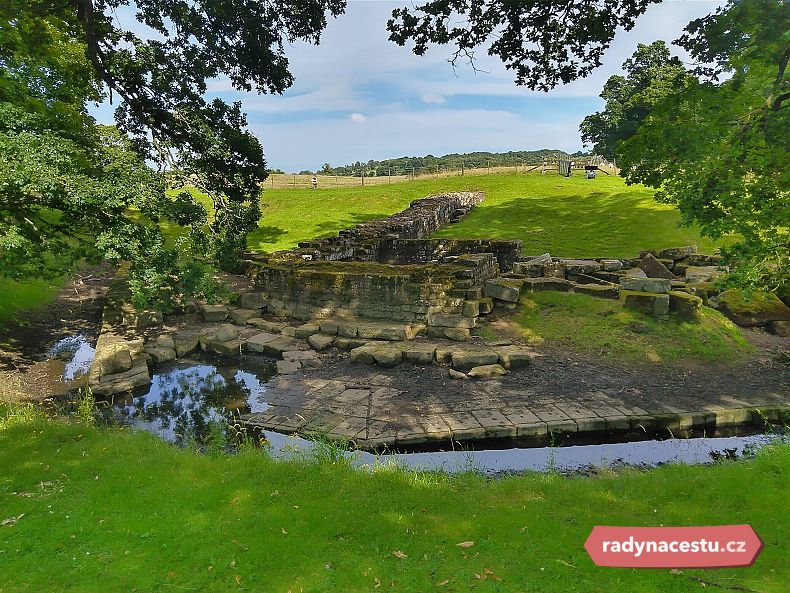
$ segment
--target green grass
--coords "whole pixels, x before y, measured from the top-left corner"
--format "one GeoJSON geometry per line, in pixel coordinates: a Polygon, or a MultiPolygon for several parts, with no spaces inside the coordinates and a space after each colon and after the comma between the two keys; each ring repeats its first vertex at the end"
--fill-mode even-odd
{"type": "Polygon", "coordinates": [[[621,178],[601,176],[592,181],[582,177],[562,178],[555,175],[496,174],[445,178],[367,187],[318,190],[265,190],[263,194],[264,209],[260,229],[250,234],[250,249],[264,252],[295,247],[299,241],[336,234],[340,230],[370,219],[388,216],[407,207],[410,201],[435,193],[447,191],[478,190],[485,192],[486,200],[460,223],[437,232],[439,237],[519,239],[524,242],[524,254],[539,254],[548,251],[554,255],[572,257],[590,256],[635,257],[641,249],[662,248],[696,243],[702,252],[712,252],[716,245],[700,236],[695,229],[678,227],[679,214],[673,207],[655,202],[652,190],[639,186],[627,186],[621,178]]]}
{"type": "Polygon", "coordinates": [[[17,523],[0,527],[0,591],[213,591],[332,592],[379,591],[436,591],[685,593],[702,589],[697,579],[738,590],[784,593],[790,578],[787,493],[790,489],[790,447],[776,445],[753,460],[710,467],[668,466],[647,472],[634,470],[592,479],[533,474],[493,481],[474,475],[457,476],[386,469],[364,473],[339,463],[275,462],[258,450],[231,456],[205,456],[168,446],[151,435],[32,419],[26,414],[10,422],[0,422],[0,520],[18,516],[17,523]],[[738,569],[669,571],[596,568],[582,547],[593,525],[703,525],[751,523],[766,544],[754,567],[738,569]],[[463,541],[475,542],[469,549],[456,546],[463,541]]]}
{"type": "Polygon", "coordinates": [[[738,327],[717,311],[704,306],[696,320],[685,320],[671,316],[669,320],[663,320],[624,308],[620,302],[581,294],[548,291],[523,295],[515,321],[518,331],[532,343],[563,346],[577,351],[630,362],[646,361],[656,363],[738,361],[746,357],[753,349],[738,327]]]}
{"type": "Polygon", "coordinates": [[[0,278],[0,324],[4,324],[15,317],[18,312],[42,307],[52,301],[57,294],[58,290],[64,279],[50,281],[38,280],[19,282],[5,278],[0,278]]]}

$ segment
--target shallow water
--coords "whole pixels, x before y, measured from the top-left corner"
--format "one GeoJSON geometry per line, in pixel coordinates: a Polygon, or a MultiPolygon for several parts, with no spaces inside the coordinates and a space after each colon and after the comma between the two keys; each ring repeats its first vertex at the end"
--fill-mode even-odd
{"type": "MultiPolygon", "coordinates": [[[[516,447],[506,441],[479,442],[472,444],[447,443],[445,448],[453,450],[377,454],[359,451],[341,453],[357,466],[370,468],[380,464],[393,463],[415,470],[440,470],[452,473],[472,470],[488,474],[552,470],[570,472],[625,465],[654,466],[666,463],[710,464],[718,457],[736,458],[754,451],[776,439],[775,435],[747,434],[742,436],[708,436],[697,438],[644,439],[625,442],[546,447],[516,447]]],[[[204,442],[214,425],[232,424],[239,415],[269,409],[266,397],[268,380],[276,374],[273,360],[254,356],[246,356],[236,360],[207,357],[183,360],[160,365],[152,376],[152,383],[145,393],[114,400],[110,414],[113,419],[156,434],[168,441],[180,445],[204,442]]],[[[57,342],[48,353],[53,379],[70,388],[81,385],[88,373],[95,351],[81,334],[57,342]]],[[[321,455],[321,445],[299,437],[264,431],[269,452],[277,459],[321,455]]]]}
{"type": "MultiPolygon", "coordinates": [[[[384,463],[394,463],[413,469],[457,472],[473,470],[489,474],[526,471],[573,471],[625,465],[652,466],[674,462],[697,464],[713,462],[715,455],[737,457],[766,445],[775,437],[763,434],[744,436],[655,439],[629,442],[530,448],[515,447],[505,441],[469,444],[454,444],[456,450],[379,454],[359,451],[343,453],[357,466],[370,467],[384,463]]],[[[232,362],[225,359],[184,360],[159,366],[147,393],[114,402],[116,418],[180,445],[203,442],[209,432],[211,422],[231,422],[240,414],[263,411],[270,407],[266,400],[267,382],[277,370],[271,360],[248,356],[232,362]]],[[[299,437],[265,431],[263,435],[273,457],[289,458],[319,454],[321,445],[299,437]]]]}

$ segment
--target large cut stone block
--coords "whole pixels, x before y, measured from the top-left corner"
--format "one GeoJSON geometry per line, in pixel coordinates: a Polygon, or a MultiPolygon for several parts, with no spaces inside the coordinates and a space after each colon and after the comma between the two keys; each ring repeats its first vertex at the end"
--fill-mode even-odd
{"type": "Polygon", "coordinates": [[[523,284],[522,280],[496,278],[487,280],[484,285],[484,295],[489,297],[508,302],[518,302],[520,295],[520,289],[523,284]]]}
{"type": "Polygon", "coordinates": [[[475,367],[479,366],[495,364],[499,362],[499,356],[495,351],[484,349],[479,350],[463,349],[454,350],[452,354],[452,367],[457,370],[465,372],[475,367]]]}
{"type": "Polygon", "coordinates": [[[621,289],[628,291],[632,291],[665,294],[671,290],[671,282],[669,279],[657,278],[637,278],[626,276],[622,276],[620,280],[621,289]]]}
{"type": "Polygon", "coordinates": [[[240,330],[235,326],[231,324],[223,324],[216,329],[213,334],[213,338],[218,341],[222,342],[227,341],[234,340],[239,337],[240,330]]]}
{"type": "Polygon", "coordinates": [[[309,343],[315,350],[320,351],[327,349],[331,346],[335,338],[334,336],[319,333],[309,336],[308,341],[309,343]]]}
{"type": "Polygon", "coordinates": [[[573,292],[601,298],[612,299],[619,299],[619,288],[614,285],[582,284],[573,284],[573,292]]]}
{"type": "Polygon", "coordinates": [[[688,266],[685,270],[685,278],[687,283],[691,284],[695,284],[707,282],[715,280],[719,274],[719,269],[715,266],[688,266]]]}
{"type": "Polygon", "coordinates": [[[736,289],[731,289],[723,292],[718,296],[718,306],[720,310],[737,324],[745,327],[766,325],[772,321],[790,321],[790,309],[773,293],[761,293],[757,292],[747,295],[736,289]]]}
{"type": "Polygon", "coordinates": [[[491,378],[505,375],[507,372],[503,367],[497,364],[491,364],[489,365],[478,366],[471,369],[467,374],[468,377],[475,378],[491,378]]]}
{"type": "Polygon", "coordinates": [[[565,271],[569,274],[587,274],[600,271],[603,267],[599,262],[592,260],[560,259],[560,261],[565,267],[565,271]]]}
{"type": "Polygon", "coordinates": [[[476,322],[474,318],[466,317],[462,315],[457,315],[436,313],[428,314],[427,322],[429,327],[467,328],[468,329],[475,327],[476,322]]]}
{"type": "Polygon", "coordinates": [[[277,322],[265,320],[261,318],[252,318],[247,320],[247,324],[269,333],[281,333],[287,324],[283,322],[277,322]]]}
{"type": "Polygon", "coordinates": [[[470,340],[471,334],[470,329],[462,328],[436,327],[430,326],[427,329],[427,336],[431,338],[444,338],[456,341],[465,341],[470,340]]]}
{"type": "Polygon", "coordinates": [[[416,343],[407,343],[403,348],[404,357],[406,361],[416,364],[428,364],[433,363],[436,349],[436,344],[416,343]]]}
{"type": "Polygon", "coordinates": [[[670,303],[670,310],[682,316],[691,317],[697,314],[703,302],[701,298],[685,292],[677,291],[669,291],[670,303]]]}
{"type": "Polygon", "coordinates": [[[145,353],[149,355],[155,364],[159,364],[176,359],[176,354],[175,349],[156,345],[146,346],[145,353]]]}
{"type": "Polygon", "coordinates": [[[658,253],[658,258],[666,259],[679,260],[696,253],[697,249],[696,245],[664,249],[658,253]]]}
{"type": "Polygon", "coordinates": [[[642,259],[639,266],[649,278],[659,278],[673,280],[675,279],[675,275],[661,262],[652,255],[648,253],[642,259]]]}
{"type": "Polygon", "coordinates": [[[263,332],[247,339],[247,348],[250,352],[259,353],[264,353],[264,346],[269,343],[278,338],[278,336],[270,333],[263,332]]]}
{"type": "Polygon", "coordinates": [[[209,348],[218,355],[228,357],[239,356],[244,345],[243,340],[233,339],[234,340],[224,341],[214,340],[209,343],[209,348]]]}
{"type": "Polygon", "coordinates": [[[240,294],[239,303],[240,307],[247,309],[260,309],[266,306],[267,302],[265,293],[261,292],[248,292],[240,294]]]}
{"type": "Polygon", "coordinates": [[[668,314],[670,298],[668,294],[663,294],[644,292],[638,292],[627,290],[620,290],[620,298],[625,307],[653,315],[663,315],[668,314]]]}
{"type": "Polygon", "coordinates": [[[314,334],[318,333],[320,330],[320,324],[317,322],[309,322],[295,328],[294,337],[298,338],[305,339],[314,334]]]}
{"type": "Polygon", "coordinates": [[[261,312],[257,309],[251,309],[242,308],[238,309],[234,309],[230,311],[230,316],[233,323],[239,325],[246,325],[248,320],[259,316],[261,312]]]}
{"type": "Polygon", "coordinates": [[[227,306],[221,305],[203,305],[201,308],[201,314],[204,321],[213,322],[224,321],[228,316],[229,312],[227,306]]]}
{"type": "Polygon", "coordinates": [[[559,291],[566,292],[570,290],[572,285],[568,280],[560,278],[529,278],[524,281],[521,289],[529,292],[546,291],[559,291]]]}

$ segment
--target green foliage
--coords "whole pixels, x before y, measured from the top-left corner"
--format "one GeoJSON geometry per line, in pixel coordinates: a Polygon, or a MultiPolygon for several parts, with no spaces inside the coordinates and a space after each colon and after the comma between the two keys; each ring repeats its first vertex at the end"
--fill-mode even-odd
{"type": "MultiPolygon", "coordinates": [[[[352,164],[332,168],[329,164],[325,163],[321,173],[331,175],[361,176],[362,172],[367,176],[386,176],[390,173],[395,174],[411,174],[412,170],[418,174],[433,171],[438,167],[442,169],[460,169],[464,167],[468,169],[503,166],[532,165],[540,164],[545,160],[552,160],[569,157],[567,153],[558,150],[543,149],[532,151],[512,151],[505,153],[477,152],[460,154],[454,153],[437,157],[433,155],[411,157],[407,156],[379,161],[370,159],[367,163],[356,162],[352,164]]],[[[572,156],[581,156],[581,152],[572,156]]]]}
{"type": "Polygon", "coordinates": [[[790,487],[790,446],[772,445],[751,460],[702,467],[671,464],[649,471],[622,470],[592,478],[531,474],[496,479],[470,474],[455,476],[385,467],[369,473],[340,464],[275,462],[263,452],[209,456],[171,447],[150,434],[31,419],[8,426],[0,414],[0,506],[3,518],[24,515],[16,524],[0,528],[3,570],[0,585],[5,590],[45,591],[71,589],[85,593],[125,590],[268,591],[423,591],[441,590],[640,593],[685,593],[701,589],[697,580],[767,593],[784,593],[790,580],[787,491],[790,487]],[[766,545],[753,568],[684,571],[603,569],[593,565],[582,545],[594,525],[701,525],[751,523],[766,545]],[[469,550],[456,545],[463,541],[475,542],[469,550]]]}
{"type": "Polygon", "coordinates": [[[698,223],[704,235],[715,238],[735,232],[741,239],[723,252],[737,267],[730,280],[746,287],[757,287],[784,293],[790,290],[790,108],[790,5],[776,0],[734,0],[714,14],[690,23],[679,42],[696,60],[707,65],[695,71],[702,77],[657,103],[636,134],[622,143],[622,169],[629,182],[639,182],[659,189],[657,199],[678,207],[686,224],[698,223]]]}
{"type": "Polygon", "coordinates": [[[530,0],[515,2],[504,0],[430,0],[411,8],[395,9],[387,25],[391,40],[402,46],[413,40],[415,54],[424,55],[431,44],[453,44],[456,48],[452,59],[453,65],[460,59],[467,59],[474,65],[474,51],[489,41],[488,53],[501,59],[507,69],[515,71],[517,84],[545,91],[584,76],[601,64],[601,58],[619,28],[630,30],[635,21],[655,0],[623,0],[601,3],[578,0],[530,0]]]}
{"type": "Polygon", "coordinates": [[[664,41],[656,41],[649,45],[639,44],[634,54],[622,64],[627,76],[617,75],[610,77],[606,83],[600,96],[607,103],[604,110],[586,117],[580,127],[583,142],[593,144],[593,152],[609,158],[621,157],[618,146],[620,142],[633,136],[639,127],[657,104],[665,98],[678,92],[693,80],[677,57],[671,57],[668,49],[664,41]]]}

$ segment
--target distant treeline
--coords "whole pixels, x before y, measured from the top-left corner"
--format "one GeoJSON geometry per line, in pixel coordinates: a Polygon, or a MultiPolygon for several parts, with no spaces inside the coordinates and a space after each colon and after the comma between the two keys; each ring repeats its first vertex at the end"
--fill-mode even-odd
{"type": "Polygon", "coordinates": [[[317,173],[326,175],[359,176],[364,172],[365,176],[385,176],[389,174],[409,174],[413,171],[418,174],[428,170],[434,170],[437,166],[442,170],[467,168],[471,169],[476,168],[538,164],[546,160],[550,161],[569,156],[585,156],[589,153],[579,151],[571,155],[559,150],[542,149],[534,151],[512,151],[503,153],[477,152],[461,154],[450,154],[442,156],[427,155],[420,157],[411,157],[407,156],[379,161],[373,160],[363,163],[358,161],[349,165],[333,167],[329,163],[325,163],[322,168],[315,171],[302,171],[302,173],[317,173]]]}

